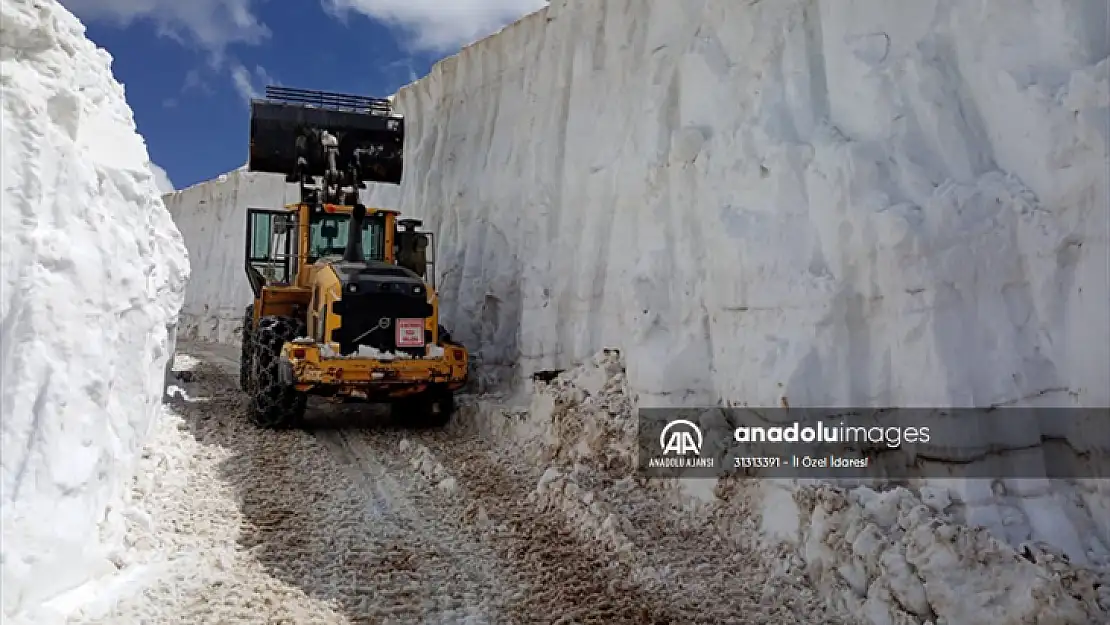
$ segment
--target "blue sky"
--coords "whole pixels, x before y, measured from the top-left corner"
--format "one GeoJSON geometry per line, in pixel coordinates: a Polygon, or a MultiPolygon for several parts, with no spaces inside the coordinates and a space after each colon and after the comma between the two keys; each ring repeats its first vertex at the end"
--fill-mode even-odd
{"type": "Polygon", "coordinates": [[[247,100],[270,83],[383,97],[428,72],[436,61],[547,4],[547,0],[60,0],[87,25],[88,38],[112,54],[114,75],[125,87],[140,133],[145,137],[152,161],[166,172],[175,188],[183,188],[242,166],[246,161],[249,112],[247,100]]]}

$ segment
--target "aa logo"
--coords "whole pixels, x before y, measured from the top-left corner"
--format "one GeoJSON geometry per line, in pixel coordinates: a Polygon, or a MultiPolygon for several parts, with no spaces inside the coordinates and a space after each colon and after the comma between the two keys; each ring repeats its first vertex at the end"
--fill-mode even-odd
{"type": "Polygon", "coordinates": [[[659,440],[663,455],[673,454],[683,456],[688,454],[699,455],[703,442],[702,432],[698,426],[689,420],[680,419],[669,422],[663,429],[659,440]]]}

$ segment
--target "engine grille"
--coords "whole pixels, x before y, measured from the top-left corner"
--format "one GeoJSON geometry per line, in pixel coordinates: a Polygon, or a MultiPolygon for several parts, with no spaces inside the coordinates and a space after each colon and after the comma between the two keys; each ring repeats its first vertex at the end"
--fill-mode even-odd
{"type": "Polygon", "coordinates": [[[407,353],[415,357],[424,356],[424,347],[398,348],[396,344],[396,323],[398,318],[418,318],[425,319],[432,315],[432,308],[425,298],[401,293],[380,293],[346,294],[343,298],[343,307],[341,315],[341,327],[332,335],[340,346],[340,352],[344,355],[355,353],[359,346],[367,346],[381,351],[407,353]]]}

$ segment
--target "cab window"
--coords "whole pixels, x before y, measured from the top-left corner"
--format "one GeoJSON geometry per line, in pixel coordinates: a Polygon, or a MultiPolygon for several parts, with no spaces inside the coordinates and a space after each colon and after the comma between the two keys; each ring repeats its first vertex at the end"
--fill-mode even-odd
{"type": "MultiPolygon", "coordinates": [[[[309,254],[309,262],[314,262],[321,258],[331,256],[342,256],[345,251],[348,239],[350,215],[335,213],[322,213],[313,216],[310,221],[309,254]]],[[[366,260],[384,261],[384,220],[381,216],[367,215],[363,225],[363,252],[366,260]]]]}

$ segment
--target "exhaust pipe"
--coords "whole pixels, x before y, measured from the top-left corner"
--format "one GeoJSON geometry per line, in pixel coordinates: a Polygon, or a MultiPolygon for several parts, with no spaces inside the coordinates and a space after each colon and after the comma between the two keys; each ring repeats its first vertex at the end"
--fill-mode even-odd
{"type": "Polygon", "coordinates": [[[351,218],[348,225],[348,239],[346,248],[343,257],[343,262],[354,263],[360,263],[365,262],[362,239],[363,231],[363,227],[366,215],[366,206],[360,203],[356,203],[352,210],[351,218]]]}

